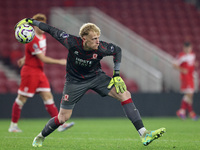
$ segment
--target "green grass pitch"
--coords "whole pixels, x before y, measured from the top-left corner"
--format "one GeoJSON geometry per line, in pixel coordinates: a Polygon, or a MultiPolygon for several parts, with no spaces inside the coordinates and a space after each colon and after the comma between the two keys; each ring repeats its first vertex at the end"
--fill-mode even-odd
{"type": "Polygon", "coordinates": [[[44,143],[42,148],[36,148],[32,147],[32,142],[34,138],[42,129],[48,120],[47,118],[43,119],[21,119],[19,123],[19,127],[24,131],[21,133],[9,133],[8,128],[10,124],[10,120],[6,119],[0,119],[0,150],[33,150],[37,149],[50,150],[146,150],[168,150],[172,149],[177,150],[200,150],[200,121],[193,121],[189,119],[185,120],[184,121],[174,117],[175,118],[143,118],[143,121],[147,129],[152,130],[162,127],[166,127],[167,131],[163,136],[157,140],[153,141],[150,145],[146,146],[142,145],[140,138],[137,132],[129,120],[125,118],[73,118],[69,121],[75,121],[75,126],[66,131],[62,132],[55,131],[45,139],[44,143]]]}

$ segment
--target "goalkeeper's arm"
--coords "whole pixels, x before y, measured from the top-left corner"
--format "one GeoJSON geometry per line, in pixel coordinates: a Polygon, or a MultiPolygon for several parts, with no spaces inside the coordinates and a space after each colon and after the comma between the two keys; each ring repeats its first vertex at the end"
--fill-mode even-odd
{"type": "Polygon", "coordinates": [[[60,30],[45,23],[35,20],[31,18],[26,18],[22,20],[16,24],[15,29],[19,26],[23,24],[30,24],[36,26],[43,31],[47,32],[48,33],[57,40],[61,43],[63,44],[66,38],[62,36],[65,34],[68,34],[66,33],[62,30],[60,30]]]}
{"type": "Polygon", "coordinates": [[[35,20],[31,18],[25,18],[20,21],[15,25],[15,29],[19,26],[23,24],[30,24],[38,27],[42,30],[46,32],[49,32],[50,30],[50,26],[49,25],[39,21],[35,20]],[[46,24],[44,26],[41,24],[46,24]]]}

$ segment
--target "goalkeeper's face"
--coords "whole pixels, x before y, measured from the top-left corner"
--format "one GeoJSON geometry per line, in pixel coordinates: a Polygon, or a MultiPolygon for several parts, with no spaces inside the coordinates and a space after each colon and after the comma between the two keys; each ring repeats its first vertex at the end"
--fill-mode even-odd
{"type": "Polygon", "coordinates": [[[85,50],[97,50],[99,45],[99,39],[100,35],[98,33],[90,31],[88,35],[83,36],[82,40],[83,40],[84,51],[85,50]]]}

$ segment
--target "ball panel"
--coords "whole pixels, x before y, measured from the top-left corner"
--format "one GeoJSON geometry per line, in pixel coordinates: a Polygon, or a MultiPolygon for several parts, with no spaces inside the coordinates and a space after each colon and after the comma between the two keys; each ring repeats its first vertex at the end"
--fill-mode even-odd
{"type": "Polygon", "coordinates": [[[16,28],[15,33],[15,38],[20,42],[24,44],[28,43],[32,41],[35,35],[35,33],[34,28],[30,25],[26,24],[22,24],[22,25],[16,28]]]}

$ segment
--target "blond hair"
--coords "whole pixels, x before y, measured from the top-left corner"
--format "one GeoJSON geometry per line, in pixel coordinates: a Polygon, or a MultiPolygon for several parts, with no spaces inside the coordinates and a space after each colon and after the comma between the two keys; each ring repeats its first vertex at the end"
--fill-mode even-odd
{"type": "Polygon", "coordinates": [[[82,37],[89,34],[90,31],[96,32],[99,36],[101,33],[101,31],[99,27],[92,23],[87,23],[83,24],[80,28],[79,34],[81,38],[82,37]]]}
{"type": "Polygon", "coordinates": [[[46,17],[44,14],[40,13],[37,14],[32,17],[32,18],[38,21],[40,21],[46,23],[47,18],[46,17]]]}

